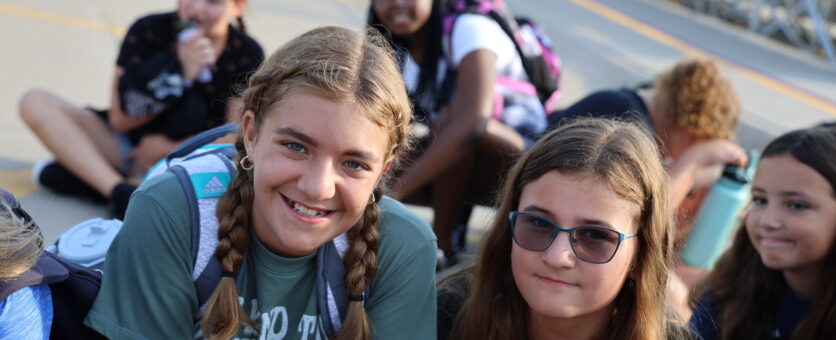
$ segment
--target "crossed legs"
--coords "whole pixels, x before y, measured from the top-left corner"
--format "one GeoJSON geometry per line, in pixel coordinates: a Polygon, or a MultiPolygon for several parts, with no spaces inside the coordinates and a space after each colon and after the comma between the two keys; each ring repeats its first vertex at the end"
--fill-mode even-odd
{"type": "Polygon", "coordinates": [[[22,98],[19,105],[19,112],[23,120],[64,167],[88,184],[104,197],[109,198],[114,187],[125,179],[116,169],[122,162],[118,143],[110,127],[91,111],[74,105],[51,93],[38,89],[28,91],[22,98]]]}

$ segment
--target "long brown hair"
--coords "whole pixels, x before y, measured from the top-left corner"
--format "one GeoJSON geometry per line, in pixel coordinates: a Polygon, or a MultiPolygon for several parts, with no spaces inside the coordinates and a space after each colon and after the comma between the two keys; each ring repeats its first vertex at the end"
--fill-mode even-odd
{"type": "MultiPolygon", "coordinates": [[[[771,337],[774,313],[779,307],[784,294],[784,279],[781,271],[767,268],[762,262],[748,235],[746,228],[741,227],[736,233],[731,247],[718,261],[713,271],[697,289],[693,297],[701,297],[707,292],[721,308],[720,325],[722,339],[761,339],[771,337]]],[[[836,158],[831,156],[836,154],[836,127],[821,126],[787,133],[772,141],[764,150],[762,158],[788,155],[818,172],[830,183],[832,192],[836,195],[836,158]]],[[[826,264],[820,278],[822,285],[818,295],[812,301],[810,310],[791,335],[791,339],[823,339],[836,335],[836,279],[836,266],[836,246],[832,245],[830,251],[822,261],[826,264]]]]}
{"type": "Polygon", "coordinates": [[[498,209],[492,226],[481,246],[475,265],[470,294],[459,314],[452,338],[461,339],[494,339],[529,338],[528,322],[529,308],[516,286],[512,275],[510,258],[512,237],[508,225],[507,214],[517,207],[524,187],[544,174],[555,170],[565,174],[589,174],[605,182],[613,192],[640,207],[640,214],[637,218],[640,234],[636,262],[637,278],[633,289],[625,284],[613,302],[616,311],[604,334],[606,339],[664,339],[666,326],[665,289],[668,276],[669,261],[673,253],[672,215],[660,153],[655,143],[641,128],[624,122],[598,119],[581,119],[550,132],[544,136],[518,160],[510,172],[498,197],[498,209]]]}
{"type": "MultiPolygon", "coordinates": [[[[371,34],[365,38],[345,28],[333,27],[321,27],[308,32],[294,39],[272,54],[250,78],[249,84],[243,95],[243,110],[252,110],[255,114],[254,126],[257,132],[268,111],[295,89],[304,88],[335,101],[356,103],[364,109],[369,119],[386,129],[389,136],[387,158],[395,162],[409,146],[410,135],[409,124],[412,116],[405,88],[392,53],[378,35],[371,34]]],[[[238,169],[228,191],[218,202],[217,217],[219,221],[218,246],[215,254],[224,271],[238,272],[248,247],[250,216],[254,195],[252,174],[236,162],[238,169]]],[[[379,207],[375,202],[368,205],[360,219],[348,232],[350,246],[344,258],[347,290],[350,295],[361,295],[377,270],[376,252],[378,244],[379,207]]],[[[234,278],[224,276],[209,301],[203,319],[203,331],[206,338],[228,339],[236,334],[241,324],[254,325],[239,303],[237,290],[234,278]]],[[[371,335],[369,323],[362,302],[352,301],[349,306],[346,318],[336,339],[369,339],[371,335]]],[[[235,145],[240,160],[245,154],[243,136],[239,133],[235,145]]],[[[375,197],[380,197],[383,184],[374,189],[375,197]]]]}

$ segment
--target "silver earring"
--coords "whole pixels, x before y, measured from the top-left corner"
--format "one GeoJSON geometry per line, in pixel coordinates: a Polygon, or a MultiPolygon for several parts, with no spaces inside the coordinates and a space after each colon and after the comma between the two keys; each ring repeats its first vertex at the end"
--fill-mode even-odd
{"type": "Polygon", "coordinates": [[[372,192],[370,196],[371,196],[371,198],[369,204],[372,204],[376,202],[376,198],[374,194],[374,192],[372,192]]]}
{"type": "Polygon", "coordinates": [[[239,162],[239,164],[244,170],[249,171],[253,169],[254,165],[254,163],[249,160],[248,155],[245,155],[239,162]]]}

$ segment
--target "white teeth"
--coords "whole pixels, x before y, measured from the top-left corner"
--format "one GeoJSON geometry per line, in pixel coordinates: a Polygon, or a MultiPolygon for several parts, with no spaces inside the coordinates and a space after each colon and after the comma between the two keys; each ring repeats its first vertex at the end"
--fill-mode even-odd
{"type": "Polygon", "coordinates": [[[308,217],[321,217],[327,215],[329,211],[321,211],[313,209],[309,209],[289,199],[288,200],[295,211],[301,215],[308,217]]]}

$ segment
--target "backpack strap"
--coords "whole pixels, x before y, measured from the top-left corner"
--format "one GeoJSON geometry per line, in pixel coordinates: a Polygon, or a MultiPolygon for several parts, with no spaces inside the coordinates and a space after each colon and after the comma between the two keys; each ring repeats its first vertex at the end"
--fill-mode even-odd
{"type": "Polygon", "coordinates": [[[232,161],[222,152],[209,152],[189,157],[185,160],[172,165],[169,169],[175,174],[182,186],[188,200],[189,214],[191,229],[191,250],[193,270],[192,275],[199,301],[202,307],[208,300],[221,278],[221,267],[214,255],[218,242],[217,234],[218,222],[216,215],[216,208],[219,198],[225,193],[235,171],[232,161]]]}
{"type": "Polygon", "coordinates": [[[63,281],[69,277],[69,270],[47,252],[43,252],[39,257],[33,267],[16,278],[9,280],[0,280],[0,301],[4,300],[9,296],[21,289],[42,284],[51,284],[63,281]]]}
{"type": "Polygon", "coordinates": [[[200,133],[191,138],[174,149],[166,158],[167,163],[176,158],[183,158],[191,154],[201,148],[207,146],[211,142],[226,135],[234,133],[239,129],[239,123],[227,123],[213,128],[200,133]]]}
{"type": "MultiPolygon", "coordinates": [[[[345,318],[350,300],[345,281],[346,270],[344,266],[343,259],[349,247],[347,234],[343,233],[333,240],[321,246],[316,255],[317,265],[317,276],[316,285],[320,318],[323,328],[329,338],[335,336],[339,331],[345,318]]],[[[364,306],[370,295],[370,287],[367,286],[362,295],[362,301],[364,306]]]]}

